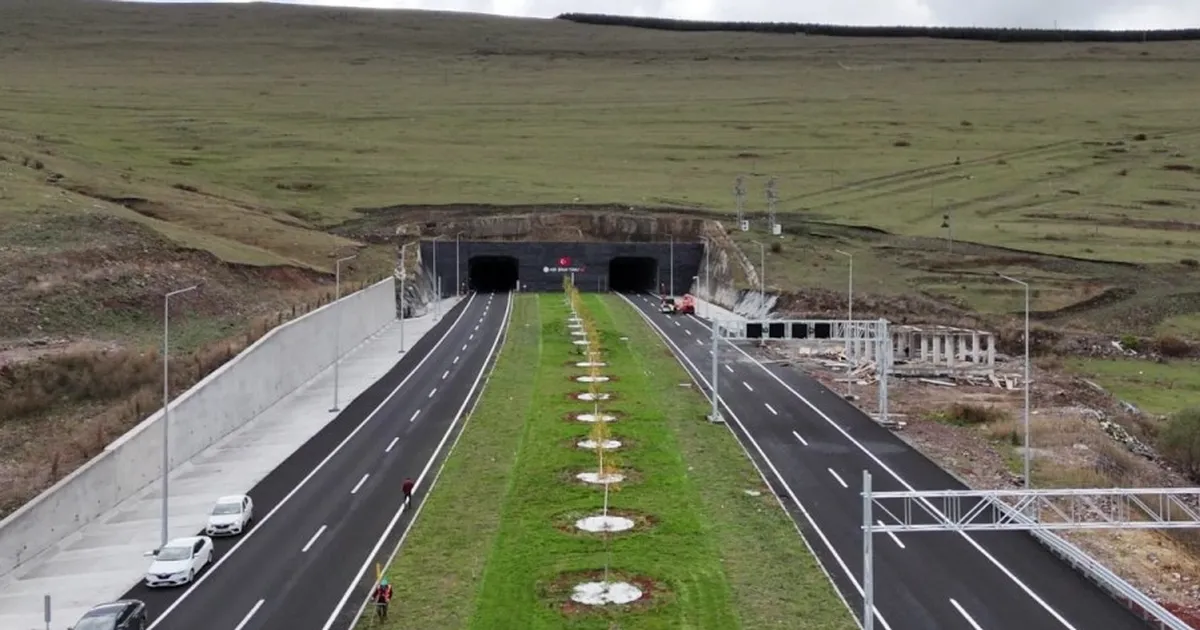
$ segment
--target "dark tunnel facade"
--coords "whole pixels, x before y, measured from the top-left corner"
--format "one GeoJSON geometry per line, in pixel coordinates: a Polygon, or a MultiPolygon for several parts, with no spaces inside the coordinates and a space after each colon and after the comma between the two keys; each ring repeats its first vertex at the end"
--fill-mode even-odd
{"type": "MultiPolygon", "coordinates": [[[[693,278],[699,273],[704,251],[703,243],[675,242],[673,247],[668,243],[550,242],[459,241],[440,240],[436,244],[437,268],[442,280],[443,296],[453,295],[456,282],[465,290],[506,291],[518,282],[522,291],[561,291],[563,277],[574,274],[576,286],[582,291],[592,292],[613,290],[670,292],[673,275],[675,293],[682,294],[690,289],[693,278]]],[[[428,274],[433,272],[434,241],[422,239],[420,247],[422,265],[428,274]]]]}

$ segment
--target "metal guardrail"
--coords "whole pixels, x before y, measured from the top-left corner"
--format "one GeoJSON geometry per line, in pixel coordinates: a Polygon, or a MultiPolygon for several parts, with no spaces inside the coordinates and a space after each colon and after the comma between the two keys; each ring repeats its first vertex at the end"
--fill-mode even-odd
{"type": "MultiPolygon", "coordinates": [[[[1194,630],[1190,625],[1186,624],[1160,604],[1116,574],[1075,545],[1050,530],[1034,530],[1028,531],[1036,540],[1050,551],[1143,619],[1155,623],[1157,628],[1175,630],[1194,630]]],[[[1015,519],[1033,522],[1028,516],[1018,511],[1010,505],[1001,501],[997,501],[1000,509],[1010,513],[1015,519]]]]}

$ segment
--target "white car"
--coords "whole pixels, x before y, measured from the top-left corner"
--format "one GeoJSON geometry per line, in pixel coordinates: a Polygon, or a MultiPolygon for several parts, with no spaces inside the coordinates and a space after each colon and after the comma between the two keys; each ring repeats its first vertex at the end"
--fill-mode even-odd
{"type": "Polygon", "coordinates": [[[208,518],[205,533],[210,536],[237,535],[248,529],[253,516],[253,502],[249,496],[243,495],[223,496],[217,500],[208,518]]]}
{"type": "Polygon", "coordinates": [[[213,540],[206,536],[199,536],[173,539],[155,553],[155,559],[147,571],[144,581],[148,587],[179,586],[191,583],[195,578],[213,559],[213,540]]]}

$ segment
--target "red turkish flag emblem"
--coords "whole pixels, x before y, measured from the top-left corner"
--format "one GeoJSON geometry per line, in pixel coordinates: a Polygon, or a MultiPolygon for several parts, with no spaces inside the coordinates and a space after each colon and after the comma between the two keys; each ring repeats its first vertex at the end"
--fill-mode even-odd
{"type": "Polygon", "coordinates": [[[559,267],[569,267],[571,263],[570,257],[561,257],[559,260],[559,267]]]}

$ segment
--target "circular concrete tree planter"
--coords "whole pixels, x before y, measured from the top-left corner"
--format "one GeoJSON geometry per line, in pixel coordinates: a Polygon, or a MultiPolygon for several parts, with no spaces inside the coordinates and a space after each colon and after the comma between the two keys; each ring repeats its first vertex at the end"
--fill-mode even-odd
{"type": "Polygon", "coordinates": [[[613,422],[617,421],[616,415],[600,413],[599,415],[591,413],[581,413],[574,416],[577,421],[588,423],[601,422],[613,422]]]}
{"type": "Polygon", "coordinates": [[[603,440],[602,445],[598,445],[596,441],[592,439],[585,439],[577,443],[577,447],[582,449],[594,451],[599,446],[604,450],[608,451],[615,450],[621,447],[621,441],[610,439],[603,440]]]}
{"type": "Polygon", "coordinates": [[[636,586],[627,582],[609,582],[597,581],[577,584],[572,591],[571,600],[581,604],[595,606],[629,604],[642,598],[642,591],[636,586]]]}
{"type": "Polygon", "coordinates": [[[620,516],[610,515],[594,515],[578,519],[575,523],[576,528],[583,531],[591,533],[603,533],[622,532],[630,530],[634,528],[636,524],[634,520],[620,516]]]}
{"type": "Polygon", "coordinates": [[[577,473],[576,478],[581,481],[587,483],[601,485],[607,485],[621,482],[625,480],[626,476],[620,473],[605,473],[603,474],[593,471],[577,473]]]}

